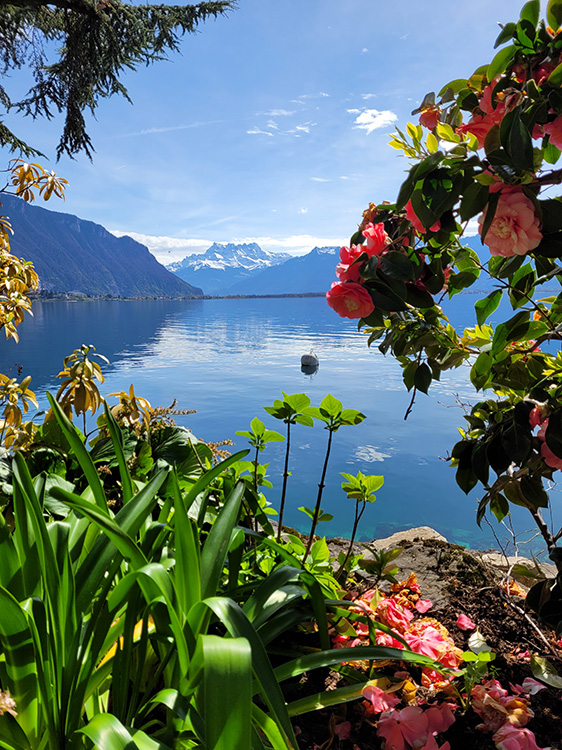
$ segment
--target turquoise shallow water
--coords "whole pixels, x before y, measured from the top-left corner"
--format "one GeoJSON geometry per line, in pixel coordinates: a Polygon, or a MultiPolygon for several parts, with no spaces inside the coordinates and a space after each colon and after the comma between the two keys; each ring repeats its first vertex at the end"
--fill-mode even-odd
{"type": "MultiPolygon", "coordinates": [[[[374,504],[366,509],[359,535],[364,541],[418,525],[431,525],[453,542],[480,548],[496,546],[490,529],[479,530],[474,521],[478,490],[466,497],[455,484],[454,472],[443,459],[458,437],[457,427],[463,425],[461,403],[475,398],[464,367],[431,385],[430,396],[418,395],[415,408],[406,422],[402,419],[410,399],[402,383],[400,367],[391,359],[366,346],[366,337],[358,332],[354,322],[340,319],[321,298],[289,299],[174,301],[45,302],[34,304],[34,315],[20,327],[21,343],[3,342],[0,347],[0,371],[5,373],[17,363],[33,378],[32,387],[43,400],[46,389],[56,390],[63,357],[82,343],[92,343],[110,360],[102,390],[106,394],[127,388],[134,381],[136,392],[155,405],[168,405],[176,398],[179,408],[197,409],[197,414],[176,418],[205,440],[235,439],[237,448],[246,447],[246,440],[235,436],[236,430],[247,429],[251,418],[257,415],[272,429],[284,428],[262,409],[284,392],[306,392],[316,405],[329,391],[347,407],[361,409],[368,418],[359,426],[342,428],[335,435],[323,506],[335,519],[319,529],[330,536],[350,534],[354,507],[340,489],[340,472],[382,474],[386,478],[374,504]],[[320,359],[320,369],[312,378],[300,371],[300,356],[313,348],[320,359]]],[[[319,426],[294,428],[286,522],[304,530],[308,523],[297,507],[314,503],[328,434],[319,426]]],[[[272,444],[261,457],[269,463],[269,477],[275,486],[267,496],[276,505],[280,492],[284,444],[272,444]]],[[[518,530],[533,528],[524,509],[517,509],[512,520],[518,530]]],[[[552,488],[556,522],[562,520],[560,492],[552,488]]],[[[464,318],[475,301],[471,299],[458,302],[456,315],[464,318]]],[[[508,536],[499,528],[501,539],[508,536]]]]}

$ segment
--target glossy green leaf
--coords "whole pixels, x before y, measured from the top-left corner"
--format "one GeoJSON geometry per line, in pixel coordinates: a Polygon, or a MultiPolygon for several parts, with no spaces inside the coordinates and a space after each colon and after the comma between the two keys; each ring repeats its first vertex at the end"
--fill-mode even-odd
{"type": "Polygon", "coordinates": [[[492,61],[488,66],[486,76],[488,81],[492,81],[496,76],[504,72],[509,64],[511,63],[516,51],[516,46],[512,44],[500,50],[494,57],[492,61]]]}
{"type": "Polygon", "coordinates": [[[205,724],[205,746],[214,750],[251,750],[252,676],[252,652],[249,642],[244,638],[223,638],[211,635],[203,635],[201,639],[204,664],[202,689],[202,713],[205,724]]]}
{"type": "Polygon", "coordinates": [[[101,512],[108,516],[109,512],[102,484],[96,468],[83,442],[83,440],[78,430],[66,416],[56,401],[51,394],[47,392],[47,398],[51,406],[54,415],[65,437],[68,441],[71,447],[73,454],[79,463],[94,497],[96,504],[101,512]]]}
{"type": "Polygon", "coordinates": [[[562,0],[548,0],[546,14],[547,21],[551,28],[556,31],[562,24],[562,0]]]}
{"type": "Polygon", "coordinates": [[[475,308],[478,325],[482,326],[488,318],[498,307],[502,298],[502,290],[497,289],[475,303],[475,308]]]}

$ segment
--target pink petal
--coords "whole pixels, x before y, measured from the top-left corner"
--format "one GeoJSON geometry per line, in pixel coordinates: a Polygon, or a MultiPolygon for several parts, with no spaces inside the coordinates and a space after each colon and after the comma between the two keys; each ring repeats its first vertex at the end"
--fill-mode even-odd
{"type": "Polygon", "coordinates": [[[418,612],[422,614],[426,612],[431,608],[432,608],[433,604],[430,600],[423,600],[421,599],[416,603],[415,608],[418,612]]]}
{"type": "Polygon", "coordinates": [[[467,616],[461,613],[458,616],[456,624],[462,630],[472,630],[476,628],[476,624],[467,616]]]}

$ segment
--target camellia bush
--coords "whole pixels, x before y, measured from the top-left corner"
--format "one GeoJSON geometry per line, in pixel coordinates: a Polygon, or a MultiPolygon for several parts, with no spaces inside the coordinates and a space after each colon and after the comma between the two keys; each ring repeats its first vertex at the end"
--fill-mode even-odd
{"type": "MultiPolygon", "coordinates": [[[[394,203],[370,204],[348,247],[341,248],[336,281],[326,295],[328,303],[339,315],[359,320],[359,325],[383,353],[391,352],[401,364],[406,388],[425,393],[442,372],[469,362],[471,383],[483,396],[466,417],[467,424],[450,455],[458,484],[467,494],[478,485],[483,492],[478,509],[479,523],[489,508],[500,522],[514,504],[528,509],[540,530],[552,560],[562,572],[562,530],[551,529],[542,516],[550,501],[545,485],[562,469],[562,356],[556,343],[562,340],[562,294],[550,291],[562,283],[562,202],[554,187],[562,183],[562,2],[549,0],[545,21],[540,20],[540,1],[526,2],[517,21],[504,24],[494,46],[499,49],[489,64],[478,68],[470,77],[449,82],[437,93],[428,93],[415,113],[420,121],[394,133],[390,146],[404,153],[412,165],[394,203]],[[476,324],[460,333],[450,323],[440,305],[445,296],[451,298],[485,278],[493,291],[475,302],[476,324]],[[470,221],[477,219],[482,249],[478,254],[461,240],[470,221]],[[506,298],[513,311],[495,327],[486,322],[506,298]]],[[[528,597],[546,620],[562,622],[561,575],[557,580],[539,584],[528,597]]]]}

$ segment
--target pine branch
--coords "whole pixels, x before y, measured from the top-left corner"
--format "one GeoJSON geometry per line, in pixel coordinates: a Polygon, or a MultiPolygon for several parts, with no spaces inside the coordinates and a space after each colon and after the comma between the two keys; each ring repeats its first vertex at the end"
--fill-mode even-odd
{"type": "Polygon", "coordinates": [[[47,3],[36,0],[17,0],[3,5],[0,0],[0,68],[6,73],[13,69],[29,67],[36,82],[23,99],[10,104],[8,94],[3,88],[0,103],[27,116],[51,118],[56,111],[64,115],[64,127],[57,151],[58,158],[64,153],[72,156],[83,150],[91,158],[93,146],[86,130],[84,111],[94,112],[100,100],[119,93],[130,101],[126,88],[118,79],[123,72],[167,58],[167,53],[179,51],[181,37],[187,33],[195,33],[199,24],[209,18],[219,16],[236,7],[236,0],[224,0],[187,5],[153,5],[135,6],[115,0],[57,0],[47,3]],[[57,58],[49,60],[55,45],[57,58]]]}

